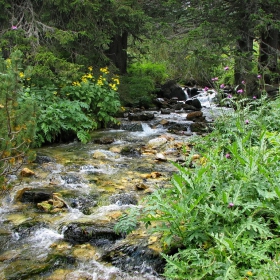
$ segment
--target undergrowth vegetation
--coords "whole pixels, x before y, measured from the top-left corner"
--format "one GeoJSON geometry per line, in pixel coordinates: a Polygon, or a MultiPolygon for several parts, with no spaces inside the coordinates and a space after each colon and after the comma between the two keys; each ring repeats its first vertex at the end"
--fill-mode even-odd
{"type": "Polygon", "coordinates": [[[23,60],[23,54],[20,50],[15,50],[8,59],[0,59],[0,119],[1,123],[0,132],[0,184],[2,189],[7,188],[6,181],[6,176],[17,171],[22,164],[27,160],[31,147],[39,147],[45,144],[53,143],[62,140],[68,141],[77,138],[84,143],[90,141],[90,132],[97,128],[103,128],[110,124],[116,123],[115,115],[120,109],[120,101],[118,91],[119,81],[119,77],[111,74],[108,68],[100,68],[100,74],[95,78],[92,67],[88,67],[88,72],[83,75],[78,79],[74,81],[67,79],[63,76],[59,76],[56,82],[50,80],[44,85],[37,84],[32,75],[32,67],[24,67],[22,62],[23,60]]]}
{"type": "Polygon", "coordinates": [[[125,106],[143,107],[148,108],[152,106],[153,99],[155,98],[155,93],[160,86],[160,85],[164,83],[168,76],[165,66],[163,64],[159,63],[141,62],[143,63],[135,63],[130,65],[128,69],[128,73],[122,77],[122,83],[119,90],[122,103],[125,106]]]}
{"type": "Polygon", "coordinates": [[[194,146],[193,152],[201,155],[200,160],[192,164],[195,168],[189,168],[192,157],[192,153],[187,157],[185,166],[174,163],[178,170],[172,177],[172,187],[157,190],[144,201],[144,206],[136,215],[135,211],[121,218],[115,230],[131,232],[137,224],[135,220],[144,223],[152,232],[161,233],[163,256],[167,262],[164,274],[167,279],[259,279],[278,279],[280,255],[280,187],[279,148],[280,144],[279,119],[280,97],[271,100],[264,96],[260,99],[251,101],[247,100],[231,101],[237,110],[227,110],[214,122],[215,130],[204,137],[196,137],[190,140],[194,146]],[[241,106],[246,101],[247,107],[241,106]]]}

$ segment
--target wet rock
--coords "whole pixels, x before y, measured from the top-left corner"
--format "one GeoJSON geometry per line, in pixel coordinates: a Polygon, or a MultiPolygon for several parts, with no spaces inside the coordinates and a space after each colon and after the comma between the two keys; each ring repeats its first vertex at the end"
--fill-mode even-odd
{"type": "Polygon", "coordinates": [[[107,158],[107,156],[104,152],[97,150],[95,151],[94,151],[92,156],[94,157],[92,158],[98,159],[102,159],[107,158]]]}
{"type": "Polygon", "coordinates": [[[155,157],[156,160],[166,162],[167,160],[167,158],[165,157],[166,156],[161,153],[157,153],[155,157]]]}
{"type": "Polygon", "coordinates": [[[78,222],[74,223],[71,223],[64,227],[64,236],[65,240],[75,244],[79,243],[84,243],[88,242],[97,245],[105,245],[122,237],[121,235],[116,233],[114,230],[115,223],[109,223],[111,222],[103,223],[93,223],[95,222],[89,223],[78,222]]]}
{"type": "Polygon", "coordinates": [[[43,272],[49,269],[52,265],[52,263],[44,263],[36,262],[28,260],[15,260],[7,265],[4,270],[5,276],[5,280],[12,280],[27,279],[31,279],[32,276],[43,272]]]}
{"type": "Polygon", "coordinates": [[[136,195],[132,193],[122,193],[120,194],[116,194],[111,196],[109,200],[110,200],[110,203],[120,205],[128,205],[132,204],[133,205],[137,205],[138,203],[138,201],[136,195]]]}
{"type": "Polygon", "coordinates": [[[196,111],[197,109],[197,108],[189,104],[185,104],[182,106],[185,111],[196,111]]]}
{"type": "Polygon", "coordinates": [[[131,121],[148,121],[154,119],[154,115],[153,113],[145,112],[142,112],[138,113],[131,113],[128,115],[128,119],[131,121]]]}
{"type": "Polygon", "coordinates": [[[194,88],[196,87],[192,88],[186,87],[185,90],[187,90],[188,96],[191,97],[195,96],[195,95],[199,94],[199,92],[198,88],[194,88]]]}
{"type": "Polygon", "coordinates": [[[142,183],[137,184],[135,186],[136,190],[145,190],[149,188],[146,184],[142,183]]]}
{"type": "Polygon", "coordinates": [[[133,146],[123,146],[121,149],[121,150],[120,154],[126,156],[140,156],[140,152],[139,149],[133,146]]]}
{"type": "Polygon", "coordinates": [[[180,111],[183,107],[184,104],[180,103],[177,103],[173,105],[172,106],[171,108],[177,111],[180,111]]]}
{"type": "Polygon", "coordinates": [[[24,177],[30,177],[36,174],[31,170],[28,168],[23,168],[20,173],[21,176],[24,177]]]}
{"type": "Polygon", "coordinates": [[[52,196],[52,193],[48,191],[37,189],[32,190],[26,189],[24,189],[22,193],[18,196],[21,202],[26,203],[30,202],[33,203],[39,203],[43,201],[49,200],[52,196]]]}
{"type": "Polygon", "coordinates": [[[110,144],[114,142],[114,138],[110,137],[102,137],[98,139],[95,139],[94,141],[95,143],[102,144],[110,144]]]}
{"type": "Polygon", "coordinates": [[[123,122],[120,127],[120,129],[126,130],[129,131],[134,131],[132,132],[139,131],[143,131],[143,128],[141,123],[129,123],[123,122]]]}
{"type": "Polygon", "coordinates": [[[163,125],[167,125],[169,122],[170,121],[164,119],[160,121],[160,124],[163,125]]]}
{"type": "Polygon", "coordinates": [[[141,174],[141,177],[145,179],[153,178],[154,179],[159,177],[163,175],[159,172],[152,172],[148,174],[141,174]]]}
{"type": "Polygon", "coordinates": [[[48,203],[47,201],[43,201],[43,202],[37,204],[37,207],[47,213],[50,213],[53,209],[53,208],[52,204],[48,203]]]}
{"type": "Polygon", "coordinates": [[[66,203],[59,195],[60,194],[55,193],[51,196],[53,197],[47,201],[43,201],[43,202],[37,204],[37,207],[45,212],[50,213],[54,213],[58,212],[62,210],[62,208],[68,208],[67,204],[66,203]]]}
{"type": "Polygon", "coordinates": [[[208,127],[207,123],[199,122],[195,122],[191,124],[190,127],[191,131],[193,132],[202,133],[209,132],[209,125],[208,127]]]}
{"type": "Polygon", "coordinates": [[[163,85],[161,86],[161,90],[159,91],[158,96],[160,98],[168,98],[166,99],[178,98],[178,100],[186,100],[186,95],[184,91],[180,85],[179,86],[175,80],[170,80],[163,85]]]}
{"type": "Polygon", "coordinates": [[[193,120],[197,118],[201,118],[203,115],[204,114],[200,111],[196,111],[194,112],[188,113],[187,118],[186,116],[187,120],[193,120]]]}
{"type": "Polygon", "coordinates": [[[168,132],[176,134],[182,134],[182,131],[188,131],[190,124],[188,123],[181,123],[169,122],[167,126],[168,132]]]}
{"type": "Polygon", "coordinates": [[[147,146],[151,148],[155,148],[159,147],[163,145],[167,142],[167,139],[162,137],[158,137],[158,138],[151,139],[147,144],[147,146]]]}
{"type": "Polygon", "coordinates": [[[56,161],[52,158],[48,156],[42,155],[37,155],[35,161],[33,162],[40,164],[48,163],[50,162],[54,162],[56,161]]]}
{"type": "MultiPolygon", "coordinates": [[[[19,250],[12,250],[5,252],[6,253],[0,255],[0,262],[5,262],[3,261],[11,260],[15,259],[19,257],[21,251],[19,250]]],[[[0,234],[1,236],[1,231],[0,234]]]]}
{"type": "Polygon", "coordinates": [[[54,207],[57,208],[66,208],[68,207],[66,202],[61,198],[59,194],[55,193],[54,193],[52,197],[52,202],[54,207]]]}
{"type": "Polygon", "coordinates": [[[117,146],[112,146],[114,147],[110,147],[109,151],[115,153],[121,153],[121,147],[117,146]]]}
{"type": "Polygon", "coordinates": [[[133,273],[137,272],[143,274],[148,273],[148,274],[157,276],[162,273],[165,265],[165,261],[160,255],[159,253],[151,249],[145,244],[133,245],[135,244],[129,244],[126,240],[120,241],[106,250],[100,260],[110,262],[117,267],[124,271],[133,273]]]}
{"type": "Polygon", "coordinates": [[[163,109],[162,107],[161,112],[161,114],[171,114],[171,110],[169,109],[163,109]]]}
{"type": "Polygon", "coordinates": [[[168,100],[166,100],[163,98],[155,98],[157,99],[153,100],[153,103],[159,108],[167,108],[169,105],[167,101],[168,100]]]}
{"type": "Polygon", "coordinates": [[[70,206],[73,208],[79,209],[83,214],[87,215],[91,214],[91,209],[97,206],[97,203],[96,198],[98,197],[77,197],[79,198],[72,199],[70,203],[70,206]]]}
{"type": "MultiPolygon", "coordinates": [[[[9,231],[3,228],[0,228],[0,252],[2,252],[2,249],[5,248],[6,248],[6,246],[9,242],[11,238],[12,233],[9,231]]],[[[5,258],[1,255],[0,256],[0,261],[1,263],[1,259],[5,258]]]]}
{"type": "Polygon", "coordinates": [[[88,260],[97,259],[97,252],[95,248],[89,244],[77,244],[79,245],[75,245],[74,248],[72,255],[77,259],[84,260],[88,260]]]}
{"type": "Polygon", "coordinates": [[[82,180],[80,176],[75,174],[67,173],[66,175],[62,175],[61,178],[64,182],[64,183],[69,184],[78,184],[82,183],[82,180]]]}
{"type": "Polygon", "coordinates": [[[24,238],[30,235],[35,231],[39,229],[44,226],[45,226],[45,223],[42,221],[31,220],[27,220],[18,225],[13,228],[14,231],[18,237],[19,238],[24,238]]]}
{"type": "Polygon", "coordinates": [[[198,99],[194,98],[196,99],[191,99],[186,101],[185,104],[191,105],[192,106],[196,108],[197,109],[201,109],[202,107],[201,103],[198,99]]]}

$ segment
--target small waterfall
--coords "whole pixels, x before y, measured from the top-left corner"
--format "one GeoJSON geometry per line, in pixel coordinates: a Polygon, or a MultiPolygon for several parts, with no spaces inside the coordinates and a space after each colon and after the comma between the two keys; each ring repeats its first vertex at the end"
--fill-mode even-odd
{"type": "Polygon", "coordinates": [[[143,131],[146,135],[149,135],[155,133],[155,129],[152,129],[149,125],[145,123],[141,123],[143,131]]]}
{"type": "Polygon", "coordinates": [[[189,95],[187,90],[188,89],[184,87],[182,88],[185,94],[186,100],[190,99],[189,98],[189,95]]]}

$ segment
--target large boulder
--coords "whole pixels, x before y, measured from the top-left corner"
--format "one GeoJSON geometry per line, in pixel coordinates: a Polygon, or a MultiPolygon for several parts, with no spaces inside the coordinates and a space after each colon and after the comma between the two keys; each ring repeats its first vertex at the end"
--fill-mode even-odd
{"type": "Polygon", "coordinates": [[[201,102],[196,98],[188,100],[185,102],[186,105],[190,105],[194,107],[199,110],[202,108],[201,102]]]}
{"type": "Polygon", "coordinates": [[[17,194],[17,197],[21,202],[26,203],[38,203],[51,199],[52,195],[53,194],[49,191],[37,189],[30,190],[28,189],[24,189],[22,192],[17,194]]]}
{"type": "Polygon", "coordinates": [[[199,94],[199,90],[195,87],[191,88],[187,87],[184,89],[187,91],[188,95],[189,98],[193,97],[199,94]]]}
{"type": "Polygon", "coordinates": [[[161,97],[169,99],[176,98],[179,100],[186,100],[186,95],[184,91],[181,86],[176,83],[176,81],[172,80],[171,80],[162,85],[162,86],[160,91],[158,95],[161,97]]]}
{"type": "Polygon", "coordinates": [[[75,244],[78,243],[84,243],[88,242],[97,245],[105,244],[109,242],[114,241],[122,237],[121,235],[116,233],[114,230],[115,223],[99,223],[91,222],[93,223],[88,222],[82,223],[84,222],[73,222],[64,227],[64,238],[65,240],[75,244]]]}

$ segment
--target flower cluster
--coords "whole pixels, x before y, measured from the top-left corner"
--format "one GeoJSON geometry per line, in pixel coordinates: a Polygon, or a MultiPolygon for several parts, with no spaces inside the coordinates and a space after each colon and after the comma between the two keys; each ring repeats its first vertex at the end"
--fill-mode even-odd
{"type": "Polygon", "coordinates": [[[105,81],[106,83],[106,77],[105,79],[102,75],[100,76],[99,77],[97,81],[97,85],[99,86],[103,86],[104,84],[105,81]]]}
{"type": "Polygon", "coordinates": [[[109,74],[109,72],[108,67],[103,67],[105,68],[100,68],[100,72],[104,73],[105,74],[109,74]]]}
{"type": "Polygon", "coordinates": [[[80,87],[81,86],[80,82],[76,81],[75,81],[71,84],[74,86],[79,86],[80,87]]]}
{"type": "Polygon", "coordinates": [[[81,79],[83,83],[84,81],[85,83],[89,80],[87,79],[93,79],[94,81],[92,74],[90,73],[86,73],[88,74],[83,75],[81,79]]]}

